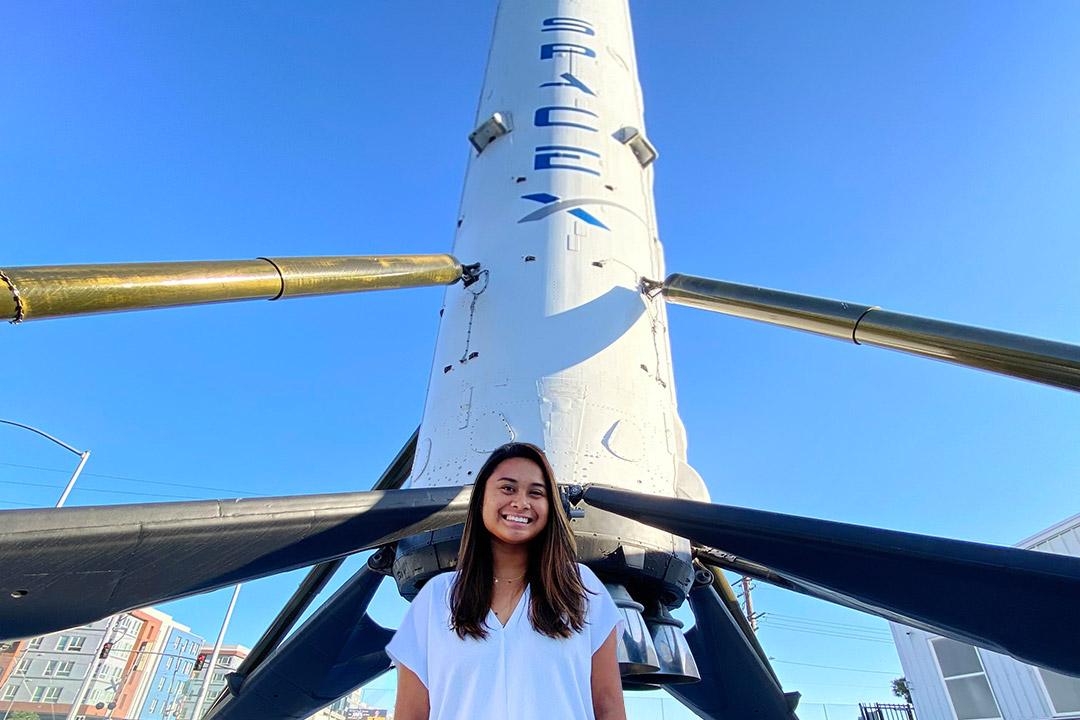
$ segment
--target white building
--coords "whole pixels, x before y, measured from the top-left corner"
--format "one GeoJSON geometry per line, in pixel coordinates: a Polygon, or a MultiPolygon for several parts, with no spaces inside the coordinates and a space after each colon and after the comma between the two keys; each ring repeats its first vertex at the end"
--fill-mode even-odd
{"type": "Polygon", "coordinates": [[[210,678],[210,687],[205,704],[202,709],[202,716],[207,713],[215,699],[225,691],[227,685],[226,676],[237,669],[250,652],[250,649],[242,645],[225,644],[220,647],[219,654],[215,664],[211,667],[210,662],[214,645],[203,645],[200,652],[205,656],[205,664],[202,669],[193,671],[190,679],[185,688],[186,695],[175,715],[180,720],[191,720],[196,702],[203,683],[210,678]]]}
{"type": "Polygon", "coordinates": [[[131,614],[126,613],[68,630],[30,639],[15,658],[13,667],[0,688],[0,701],[11,711],[19,710],[34,712],[43,717],[64,716],[78,695],[85,691],[83,703],[90,705],[103,701],[112,701],[123,678],[126,663],[144,622],[131,614]],[[106,636],[114,645],[107,659],[99,659],[98,654],[106,636]],[[94,678],[88,681],[87,676],[92,667],[96,668],[94,678]]]}
{"type": "MultiPolygon", "coordinates": [[[[1080,679],[1022,663],[1007,656],[898,624],[890,623],[894,639],[919,720],[1061,720],[1080,717],[1080,679]]],[[[1018,544],[1019,548],[1076,556],[1080,556],[1080,515],[1076,515],[1018,544]]],[[[1080,653],[1080,638],[1076,638],[1077,652],[1080,653]]],[[[1080,612],[1080,597],[1076,608],[1080,612]]]]}

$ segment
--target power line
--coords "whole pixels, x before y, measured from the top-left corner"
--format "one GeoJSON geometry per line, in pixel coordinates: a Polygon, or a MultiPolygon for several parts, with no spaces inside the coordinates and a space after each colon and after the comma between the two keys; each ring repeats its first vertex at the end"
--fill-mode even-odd
{"type": "Polygon", "coordinates": [[[811,667],[847,671],[868,673],[883,674],[896,676],[903,675],[903,671],[885,671],[871,670],[822,665],[782,660],[770,657],[770,661],[774,662],[811,667]]]}
{"type": "Polygon", "coordinates": [[[784,614],[770,612],[766,615],[787,621],[790,621],[816,625],[831,626],[839,628],[889,635],[891,637],[890,631],[880,628],[864,625],[837,622],[805,617],[784,615],[784,614]]]}
{"type": "Polygon", "coordinates": [[[825,632],[830,632],[876,638],[891,641],[892,637],[891,634],[884,634],[879,632],[815,624],[778,618],[769,618],[769,622],[788,627],[796,627],[825,632]]]}
{"type": "Polygon", "coordinates": [[[888,644],[892,644],[892,640],[876,637],[872,635],[861,635],[854,633],[844,633],[840,630],[832,630],[825,627],[808,627],[800,625],[787,625],[771,623],[767,627],[783,630],[797,630],[801,633],[809,633],[815,635],[822,635],[827,637],[842,638],[847,638],[851,640],[865,640],[869,642],[879,642],[888,644]]]}
{"type": "Polygon", "coordinates": [[[835,638],[847,639],[882,644],[892,644],[887,641],[832,633],[818,632],[810,630],[805,630],[796,628],[778,627],[770,626],[770,629],[775,629],[784,631],[797,632],[835,638]]]}
{"type": "Polygon", "coordinates": [[[892,636],[889,631],[876,628],[803,618],[798,618],[770,613],[765,613],[766,617],[770,622],[788,627],[797,627],[815,630],[854,635],[892,641],[892,636]]]}
{"type": "Polygon", "coordinates": [[[774,623],[763,623],[767,628],[825,636],[834,637],[886,644],[892,644],[891,640],[881,639],[857,635],[834,632],[830,632],[819,629],[811,629],[778,625],[774,623]]]}
{"type": "MultiPolygon", "coordinates": [[[[92,473],[83,473],[83,477],[94,477],[147,484],[188,488],[193,489],[207,490],[215,492],[226,492],[239,495],[260,496],[265,496],[265,494],[255,492],[179,483],[147,480],[120,476],[92,473]]],[[[4,466],[43,471],[70,474],[68,470],[4,462],[0,462],[0,465],[4,466]]]]}
{"type": "Polygon", "coordinates": [[[774,621],[769,624],[773,627],[792,628],[823,633],[829,633],[841,636],[863,638],[883,642],[892,643],[893,640],[891,636],[880,635],[871,633],[863,633],[836,628],[808,625],[783,621],[774,621]]]}
{"type": "MultiPolygon", "coordinates": [[[[82,487],[75,490],[81,492],[93,492],[107,494],[126,495],[161,498],[175,498],[191,500],[202,500],[207,498],[189,496],[160,494],[97,489],[82,487]]],[[[25,481],[14,481],[0,480],[1,484],[41,487],[56,489],[64,486],[42,483],[37,483],[25,481]]]]}
{"type": "Polygon", "coordinates": [[[9,501],[0,501],[0,504],[11,505],[17,505],[26,507],[37,508],[41,506],[36,504],[30,503],[25,503],[13,501],[7,500],[9,501]]]}
{"type": "MultiPolygon", "coordinates": [[[[849,684],[823,683],[805,682],[807,683],[799,683],[800,687],[826,686],[833,687],[845,687],[869,689],[882,690],[883,686],[873,686],[849,684]]],[[[823,703],[814,703],[818,705],[823,703]]]]}

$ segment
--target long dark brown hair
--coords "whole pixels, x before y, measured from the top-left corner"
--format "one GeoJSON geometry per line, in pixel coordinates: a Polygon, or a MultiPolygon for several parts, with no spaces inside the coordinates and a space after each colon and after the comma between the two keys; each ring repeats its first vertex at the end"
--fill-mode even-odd
{"type": "Polygon", "coordinates": [[[584,628],[586,613],[586,593],[577,564],[576,544],[562,504],[550,464],[540,447],[527,443],[512,443],[499,447],[488,457],[476,478],[458,556],[458,576],[450,597],[451,625],[459,637],[487,638],[485,620],[491,606],[494,576],[490,533],[484,523],[482,510],[487,482],[499,464],[511,458],[523,458],[533,462],[542,470],[548,499],[548,518],[545,528],[530,543],[526,578],[532,593],[528,618],[536,631],[552,638],[567,638],[584,628]]]}

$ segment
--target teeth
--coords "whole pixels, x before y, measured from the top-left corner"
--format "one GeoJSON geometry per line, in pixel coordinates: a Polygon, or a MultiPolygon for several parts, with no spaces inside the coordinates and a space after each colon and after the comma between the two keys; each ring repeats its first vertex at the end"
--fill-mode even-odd
{"type": "Polygon", "coordinates": [[[527,524],[529,521],[529,519],[521,516],[513,516],[507,515],[509,516],[505,516],[507,520],[513,522],[523,524],[527,524]]]}

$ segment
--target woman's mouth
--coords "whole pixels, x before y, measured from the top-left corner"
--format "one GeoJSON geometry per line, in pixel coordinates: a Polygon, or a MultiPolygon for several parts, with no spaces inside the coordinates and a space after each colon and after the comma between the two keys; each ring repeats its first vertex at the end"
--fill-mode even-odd
{"type": "Polygon", "coordinates": [[[502,515],[503,519],[508,521],[512,523],[524,525],[530,524],[533,520],[528,517],[520,515],[502,515]]]}

